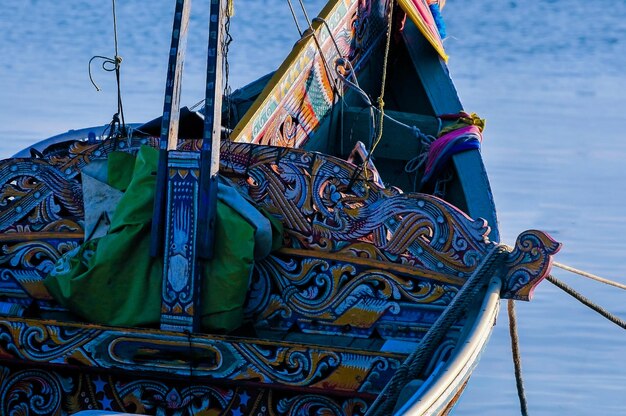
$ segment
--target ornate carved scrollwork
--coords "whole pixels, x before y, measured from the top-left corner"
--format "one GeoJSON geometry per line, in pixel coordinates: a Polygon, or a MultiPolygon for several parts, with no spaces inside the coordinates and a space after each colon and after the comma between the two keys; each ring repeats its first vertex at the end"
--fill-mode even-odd
{"type": "Polygon", "coordinates": [[[501,293],[501,298],[529,301],[532,297],[534,289],[549,273],[552,265],[552,255],[556,254],[560,249],[562,245],[550,237],[547,233],[536,230],[529,230],[520,234],[517,239],[514,249],[510,254],[505,264],[506,270],[506,274],[503,280],[503,285],[501,293]]]}

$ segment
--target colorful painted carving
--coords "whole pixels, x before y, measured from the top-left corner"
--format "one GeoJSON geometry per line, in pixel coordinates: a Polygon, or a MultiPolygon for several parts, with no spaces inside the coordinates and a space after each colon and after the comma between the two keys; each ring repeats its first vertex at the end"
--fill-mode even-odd
{"type": "MultiPolygon", "coordinates": [[[[197,315],[201,284],[196,252],[201,140],[171,140],[168,159],[162,286],[161,328],[109,327],[82,322],[54,301],[41,282],[65,254],[78,249],[85,240],[85,219],[81,170],[94,161],[105,161],[114,150],[136,153],[142,144],[159,148],[159,137],[132,136],[120,139],[60,142],[32,157],[0,161],[0,308],[14,314],[0,319],[0,414],[64,415],[94,409],[155,414],[290,415],[364,415],[374,400],[470,278],[481,273],[480,266],[497,247],[490,239],[487,221],[471,218],[449,203],[432,195],[402,192],[394,187],[383,187],[370,171],[373,162],[359,166],[340,158],[300,149],[314,139],[344,93],[337,72],[360,71],[387,33],[389,1],[332,0],[302,38],[227,141],[221,142],[219,171],[245,198],[283,223],[283,247],[254,264],[244,311],[248,325],[235,335],[199,334],[197,315]]],[[[541,231],[522,232],[501,270],[502,297],[526,300],[550,269],[551,257],[561,246],[541,231]]],[[[456,352],[473,318],[463,317],[454,322],[434,350],[424,374],[439,370],[456,352]]],[[[448,404],[455,401],[470,372],[460,376],[448,404]]]]}
{"type": "Polygon", "coordinates": [[[301,392],[277,391],[269,388],[259,389],[242,386],[228,385],[215,386],[210,383],[170,377],[164,379],[112,374],[89,373],[73,369],[49,370],[40,368],[26,369],[11,364],[0,366],[0,413],[4,415],[51,415],[60,416],[71,415],[82,410],[101,410],[119,412],[181,416],[210,414],[231,416],[252,415],[299,415],[322,414],[330,416],[363,416],[373,399],[301,392]]]}
{"type": "Polygon", "coordinates": [[[199,305],[200,281],[200,272],[196,266],[196,252],[198,196],[200,165],[200,154],[196,152],[189,152],[171,151],[168,158],[167,202],[165,235],[166,247],[164,259],[161,316],[161,329],[179,331],[197,331],[200,327],[199,305]]]}
{"type": "Polygon", "coordinates": [[[311,392],[329,390],[355,395],[373,395],[380,392],[407,354],[372,351],[359,351],[349,348],[307,345],[283,341],[245,340],[241,338],[197,334],[189,335],[145,329],[111,328],[93,325],[67,324],[24,319],[8,318],[0,322],[0,356],[26,366],[52,365],[59,368],[79,367],[86,371],[108,371],[143,374],[155,377],[182,377],[201,382],[241,382],[251,386],[288,389],[307,388],[311,392]]]}
{"type": "Polygon", "coordinates": [[[337,62],[339,58],[347,59],[357,72],[370,55],[386,31],[386,2],[380,1],[335,0],[330,2],[313,24],[314,31],[305,35],[294,47],[292,51],[253,106],[236,126],[231,137],[232,141],[289,147],[301,147],[312,138],[325,117],[329,115],[343,91],[339,83],[338,70],[347,71],[351,69],[345,67],[339,68],[337,62]]]}

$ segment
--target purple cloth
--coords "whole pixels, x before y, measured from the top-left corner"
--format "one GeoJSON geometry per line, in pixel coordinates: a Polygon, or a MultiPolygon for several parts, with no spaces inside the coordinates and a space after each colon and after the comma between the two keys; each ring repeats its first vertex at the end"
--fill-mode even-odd
{"type": "Polygon", "coordinates": [[[441,171],[453,155],[460,152],[473,149],[479,149],[482,138],[482,134],[478,126],[472,125],[450,132],[440,137],[431,144],[429,151],[424,174],[421,182],[422,187],[437,177],[441,171]]]}

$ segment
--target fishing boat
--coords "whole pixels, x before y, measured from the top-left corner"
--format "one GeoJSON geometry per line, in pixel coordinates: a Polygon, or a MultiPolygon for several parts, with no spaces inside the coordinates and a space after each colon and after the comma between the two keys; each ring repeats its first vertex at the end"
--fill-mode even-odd
{"type": "Polygon", "coordinates": [[[483,121],[463,110],[445,63],[447,58],[436,26],[438,5],[424,1],[330,0],[317,18],[312,19],[284,63],[273,73],[223,98],[221,89],[222,47],[230,2],[211,1],[206,99],[201,112],[178,108],[190,1],[176,1],[163,116],[140,126],[114,121],[103,134],[101,127],[75,130],[42,141],[0,163],[0,272],[0,414],[59,415],[105,411],[138,414],[214,415],[328,415],[447,414],[460,396],[488,340],[502,299],[530,300],[534,287],[547,275],[560,244],[541,231],[522,232],[513,249],[500,245],[494,203],[479,150],[483,121]]]}

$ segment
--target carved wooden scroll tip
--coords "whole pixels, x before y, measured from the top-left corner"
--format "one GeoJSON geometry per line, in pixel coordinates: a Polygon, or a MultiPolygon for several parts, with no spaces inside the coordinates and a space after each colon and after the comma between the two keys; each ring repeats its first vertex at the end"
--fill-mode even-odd
{"type": "Polygon", "coordinates": [[[501,298],[529,301],[532,297],[534,288],[550,273],[554,255],[561,249],[562,245],[545,232],[537,230],[527,230],[520,234],[517,239],[515,246],[509,255],[505,265],[505,276],[501,293],[501,298]]]}

